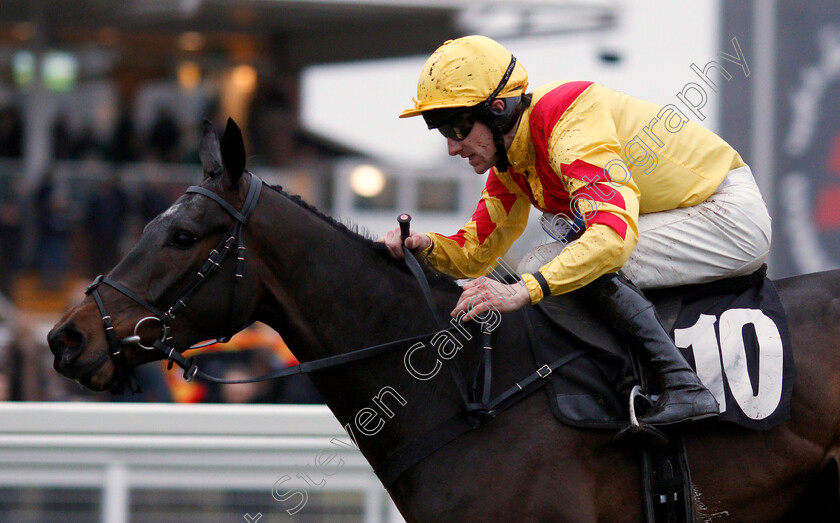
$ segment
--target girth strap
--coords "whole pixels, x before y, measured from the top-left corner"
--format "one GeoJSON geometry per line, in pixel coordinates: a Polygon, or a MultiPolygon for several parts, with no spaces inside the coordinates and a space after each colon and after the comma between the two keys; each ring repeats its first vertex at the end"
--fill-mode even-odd
{"type": "MultiPolygon", "coordinates": [[[[576,349],[551,362],[541,366],[489,401],[483,398],[482,404],[475,404],[467,406],[482,409],[477,411],[461,413],[437,425],[414,440],[409,442],[389,456],[385,461],[375,468],[375,472],[384,486],[388,488],[406,471],[436,451],[460,436],[480,425],[486,417],[491,418],[517,403],[546,384],[546,379],[554,371],[586,353],[587,349],[576,349]],[[476,416],[476,412],[484,412],[487,416],[476,416]]],[[[536,344],[536,333],[532,319],[533,309],[526,307],[521,310],[529,341],[536,344]]],[[[484,393],[489,395],[489,375],[485,375],[485,388],[484,393]]],[[[489,332],[485,337],[485,343],[489,346],[489,332]]],[[[490,365],[486,359],[484,365],[490,365]]],[[[485,354],[492,352],[485,349],[485,354]]]]}
{"type": "Polygon", "coordinates": [[[492,383],[492,332],[483,327],[481,331],[482,336],[481,355],[478,362],[473,380],[472,391],[473,402],[467,403],[466,408],[467,412],[483,420],[491,418],[495,415],[490,406],[492,383]],[[476,399],[479,395],[479,380],[482,384],[480,399],[476,399]]]}
{"type": "MultiPolygon", "coordinates": [[[[374,470],[384,486],[388,488],[407,470],[463,434],[480,426],[481,422],[472,416],[459,413],[425,432],[393,453],[374,470]]],[[[586,353],[585,348],[571,352],[556,360],[537,369],[500,394],[486,405],[490,412],[497,414],[512,406],[546,384],[545,379],[555,370],[586,353]]]]}

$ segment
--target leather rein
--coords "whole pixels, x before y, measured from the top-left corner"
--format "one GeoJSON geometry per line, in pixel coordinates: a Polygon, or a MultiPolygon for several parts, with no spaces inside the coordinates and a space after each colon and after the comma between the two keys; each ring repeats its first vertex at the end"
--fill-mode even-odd
{"type": "MultiPolygon", "coordinates": [[[[251,184],[242,208],[239,212],[217,194],[198,186],[191,186],[185,191],[207,197],[219,204],[234,220],[230,230],[222,238],[192,280],[171,306],[160,309],[122,284],[106,276],[100,275],[87,287],[85,294],[93,296],[101,316],[109,347],[108,354],[100,357],[87,368],[95,369],[110,358],[115,366],[116,378],[111,390],[113,394],[122,391],[126,383],[133,392],[140,392],[141,388],[132,368],[128,363],[122,349],[127,346],[136,346],[142,349],[161,351],[172,369],[173,362],[183,369],[185,380],[190,381],[195,377],[221,384],[234,384],[258,382],[332,368],[349,363],[408,348],[419,341],[428,339],[436,333],[432,333],[373,346],[342,354],[322,358],[254,377],[239,379],[225,379],[208,374],[199,369],[196,357],[185,357],[174,347],[171,323],[179,312],[187,308],[187,304],[199,286],[218,270],[236,243],[236,265],[235,282],[239,282],[243,276],[246,249],[243,244],[242,231],[255,207],[261,192],[262,180],[251,172],[251,184]],[[115,335],[112,318],[108,313],[99,291],[102,285],[109,286],[151,313],[137,322],[131,336],[120,339],[115,335]],[[148,322],[157,322],[161,329],[161,336],[150,345],[143,345],[139,334],[140,326],[148,322]]],[[[411,257],[414,264],[412,271],[420,280],[424,295],[432,307],[431,293],[426,280],[416,260],[411,257]]],[[[228,336],[190,346],[187,350],[230,341],[228,336]]],[[[471,404],[467,399],[463,379],[459,375],[456,379],[466,404],[471,404]]],[[[237,293],[235,289],[232,297],[235,302],[237,293]]]]}
{"type": "MultiPolygon", "coordinates": [[[[436,332],[355,350],[347,353],[326,357],[251,378],[231,380],[210,375],[200,370],[194,357],[185,357],[174,347],[171,323],[179,312],[187,307],[188,302],[200,285],[216,272],[236,244],[236,263],[235,282],[239,282],[244,275],[245,249],[241,232],[257,204],[263,182],[250,172],[252,181],[243,206],[239,212],[218,195],[202,187],[192,186],[185,191],[208,197],[220,205],[234,220],[229,232],[222,238],[189,284],[171,306],[160,309],[120,283],[106,276],[99,275],[84,292],[93,297],[99,310],[108,341],[109,351],[87,367],[93,370],[110,358],[114,362],[116,376],[111,391],[115,393],[122,391],[127,383],[132,392],[140,392],[139,382],[121,350],[126,346],[136,346],[146,350],[159,350],[169,362],[169,369],[176,363],[184,372],[184,378],[189,381],[196,377],[220,384],[250,383],[334,368],[345,364],[407,349],[419,341],[426,340],[444,331],[454,331],[457,327],[444,325],[424,272],[411,251],[404,247],[407,265],[420,286],[428,307],[440,329],[436,332]],[[111,316],[107,312],[99,290],[102,285],[111,287],[151,313],[137,321],[132,335],[119,340],[115,334],[111,316]],[[161,329],[161,337],[148,346],[142,344],[139,329],[145,322],[157,322],[161,329]]],[[[482,329],[482,353],[470,388],[453,358],[445,361],[462,400],[463,410],[426,431],[422,437],[407,442],[375,467],[375,472],[385,487],[389,487],[408,469],[461,435],[475,429],[544,385],[548,376],[555,370],[583,354],[584,350],[573,351],[554,361],[543,365],[491,398],[492,362],[491,332],[482,329]]],[[[399,217],[403,245],[409,233],[410,216],[404,214],[399,217]]],[[[192,349],[230,340],[229,336],[187,347],[192,349]]],[[[525,324],[533,341],[533,328],[528,311],[523,309],[525,324]]],[[[236,289],[233,290],[231,310],[235,310],[236,289]]]]}

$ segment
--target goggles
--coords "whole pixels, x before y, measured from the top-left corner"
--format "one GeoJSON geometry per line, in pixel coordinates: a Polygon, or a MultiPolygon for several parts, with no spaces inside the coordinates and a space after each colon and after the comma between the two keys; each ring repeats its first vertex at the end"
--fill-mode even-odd
{"type": "Polygon", "coordinates": [[[469,135],[476,121],[472,111],[461,111],[449,119],[435,128],[445,137],[457,141],[462,141],[469,135]]]}

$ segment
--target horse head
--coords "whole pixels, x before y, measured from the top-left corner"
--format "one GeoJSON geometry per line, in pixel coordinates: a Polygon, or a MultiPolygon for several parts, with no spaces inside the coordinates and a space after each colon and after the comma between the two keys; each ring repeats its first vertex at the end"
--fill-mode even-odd
{"type": "Polygon", "coordinates": [[[171,207],[148,224],[135,245],[110,273],[99,277],[89,286],[81,303],[69,310],[49,333],[48,342],[54,357],[54,368],[61,374],[94,390],[121,390],[127,382],[133,386],[131,368],[165,357],[164,346],[181,352],[197,341],[230,336],[250,323],[259,290],[253,271],[242,271],[244,252],[241,248],[243,229],[259,195],[260,180],[245,171],[245,153],[242,135],[234,121],[229,119],[221,143],[211,122],[205,121],[199,150],[204,176],[200,185],[189,189],[171,207]],[[214,303],[215,307],[203,307],[201,303],[214,303]],[[241,296],[249,296],[248,300],[237,300],[241,296]]]}

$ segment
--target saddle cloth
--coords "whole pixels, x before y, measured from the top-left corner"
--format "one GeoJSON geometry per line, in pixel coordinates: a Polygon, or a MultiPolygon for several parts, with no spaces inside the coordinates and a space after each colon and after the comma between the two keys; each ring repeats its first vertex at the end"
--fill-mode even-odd
{"type": "MultiPolygon", "coordinates": [[[[645,292],[656,307],[664,326],[705,385],[715,396],[721,407],[721,421],[732,422],[752,430],[768,430],[788,419],[794,371],[790,339],[785,314],[774,286],[764,268],[751,275],[709,283],[645,292]]],[[[537,364],[556,360],[565,353],[584,347],[592,349],[555,371],[547,379],[546,389],[553,413],[563,424],[583,428],[615,429],[625,427],[629,421],[629,391],[640,379],[634,374],[628,349],[621,336],[599,320],[571,294],[542,299],[530,315],[534,327],[532,348],[537,364]]],[[[658,393],[656,375],[646,368],[649,383],[646,392],[652,395],[658,393]]]]}

